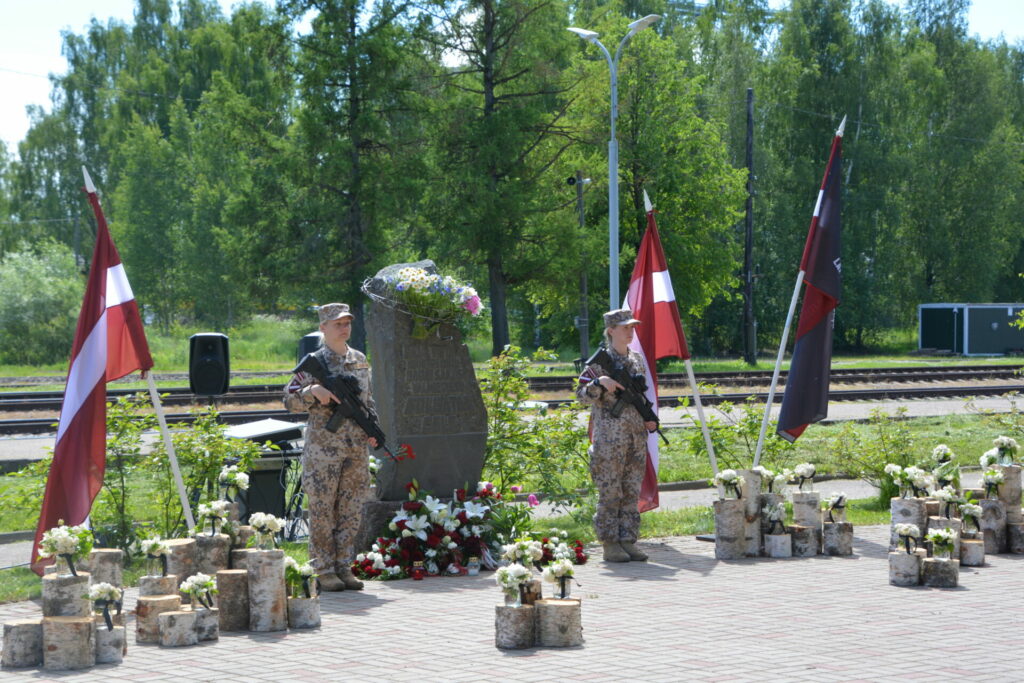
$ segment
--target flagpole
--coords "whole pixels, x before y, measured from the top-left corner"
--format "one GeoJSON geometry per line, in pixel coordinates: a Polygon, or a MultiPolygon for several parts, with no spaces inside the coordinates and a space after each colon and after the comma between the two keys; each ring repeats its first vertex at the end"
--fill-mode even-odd
{"type": "Polygon", "coordinates": [[[801,269],[798,274],[787,316],[766,403],[762,424],[754,456],[753,467],[758,466],[769,421],[775,393],[789,333],[805,271],[801,269]]]}
{"type": "Polygon", "coordinates": [[[699,420],[702,432],[708,452],[714,476],[719,473],[716,457],[712,441],[707,426],[704,412],[693,370],[691,361],[688,357],[684,361],[688,377],[690,383],[699,420]]]}
{"type": "Polygon", "coordinates": [[[151,401],[156,413],[165,448],[167,453],[183,510],[189,530],[195,529],[195,523],[186,492],[176,455],[167,425],[161,401],[151,372],[143,372],[147,380],[151,401]]]}

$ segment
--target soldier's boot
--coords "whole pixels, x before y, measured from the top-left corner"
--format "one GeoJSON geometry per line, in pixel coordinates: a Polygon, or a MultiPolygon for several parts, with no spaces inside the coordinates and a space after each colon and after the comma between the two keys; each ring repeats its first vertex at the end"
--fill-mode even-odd
{"type": "Polygon", "coordinates": [[[357,579],[349,568],[348,568],[337,571],[337,577],[343,584],[345,589],[350,590],[362,590],[364,586],[363,582],[357,579]]]}
{"type": "Polygon", "coordinates": [[[346,589],[346,585],[334,572],[329,572],[319,576],[320,587],[322,591],[343,591],[346,589]]]}
{"type": "Polygon", "coordinates": [[[626,553],[618,542],[603,542],[603,558],[605,562],[612,562],[621,563],[630,561],[630,555],[626,553]]]}
{"type": "Polygon", "coordinates": [[[648,555],[639,549],[634,542],[620,541],[620,546],[625,553],[627,553],[631,561],[645,561],[648,559],[648,555]]]}

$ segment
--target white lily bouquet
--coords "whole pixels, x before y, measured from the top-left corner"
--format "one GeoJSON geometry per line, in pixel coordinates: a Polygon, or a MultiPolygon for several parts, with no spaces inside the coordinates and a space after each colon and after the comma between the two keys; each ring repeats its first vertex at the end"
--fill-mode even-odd
{"type": "Polygon", "coordinates": [[[230,502],[232,499],[232,492],[236,495],[243,491],[247,490],[249,486],[249,474],[239,470],[237,465],[223,467],[219,475],[219,481],[224,490],[224,496],[226,501],[230,502]]]}
{"type": "Polygon", "coordinates": [[[973,503],[967,502],[960,505],[960,513],[963,525],[965,531],[973,534],[981,531],[980,523],[982,512],[981,506],[973,503]],[[974,530],[972,533],[968,527],[973,524],[974,530]]]}
{"type": "Polygon", "coordinates": [[[253,528],[255,533],[249,543],[263,549],[272,549],[276,547],[276,535],[283,529],[283,524],[282,520],[268,513],[258,512],[250,514],[249,523],[253,528]]]}
{"type": "Polygon", "coordinates": [[[772,503],[764,507],[764,514],[770,523],[768,533],[771,535],[785,533],[785,527],[784,523],[786,515],[785,505],[782,503],[772,503]]]}
{"type": "Polygon", "coordinates": [[[524,584],[531,580],[532,576],[531,571],[523,565],[514,563],[506,566],[499,567],[495,573],[495,581],[501,588],[505,596],[506,606],[521,607],[521,589],[524,584]]]}
{"type": "Polygon", "coordinates": [[[986,491],[987,498],[996,498],[998,494],[998,486],[1004,482],[1004,476],[1002,471],[994,468],[989,468],[983,472],[982,478],[986,491]]]}
{"type": "Polygon", "coordinates": [[[826,501],[828,520],[832,523],[845,521],[845,510],[847,503],[847,497],[845,493],[841,492],[830,495],[832,496],[826,501]]]}
{"type": "Polygon", "coordinates": [[[813,480],[816,473],[816,467],[811,463],[801,463],[794,468],[793,473],[797,478],[798,482],[798,490],[803,491],[803,485],[807,482],[809,490],[813,490],[813,480]]]}
{"type": "Polygon", "coordinates": [[[542,577],[545,582],[559,585],[559,598],[563,599],[568,598],[570,593],[569,582],[574,575],[574,567],[572,562],[567,559],[558,559],[546,566],[543,571],[542,577]]]}
{"type": "Polygon", "coordinates": [[[168,543],[162,540],[158,535],[152,538],[145,539],[140,542],[140,551],[146,555],[147,574],[150,576],[167,576],[168,570],[168,557],[170,553],[170,547],[168,543]]]}
{"type": "Polygon", "coordinates": [[[917,540],[920,536],[920,530],[917,525],[906,523],[899,523],[894,526],[894,530],[899,538],[904,544],[907,554],[912,554],[913,550],[911,546],[912,541],[915,549],[917,546],[917,540]]]}
{"type": "Polygon", "coordinates": [[[114,626],[109,611],[110,606],[116,606],[117,610],[117,614],[121,614],[121,601],[123,593],[120,589],[107,582],[100,582],[90,586],[88,593],[88,599],[101,609],[108,631],[112,631],[114,626]]]}
{"type": "Polygon", "coordinates": [[[210,523],[210,535],[213,536],[219,533],[221,526],[228,516],[229,501],[216,500],[206,504],[201,503],[198,508],[198,517],[205,522],[210,523]]]}
{"type": "Polygon", "coordinates": [[[937,557],[943,557],[948,558],[954,547],[954,536],[955,532],[950,529],[942,528],[931,530],[924,538],[932,544],[933,554],[937,557]]]}
{"type": "Polygon", "coordinates": [[[213,607],[213,600],[212,596],[218,592],[215,578],[203,573],[196,573],[183,581],[180,586],[179,591],[190,596],[194,604],[198,604],[209,609],[213,607]]]}
{"type": "Polygon", "coordinates": [[[87,528],[81,525],[75,526],[65,526],[63,520],[58,520],[58,526],[45,531],[40,542],[39,558],[44,559],[52,557],[56,559],[58,573],[63,574],[68,573],[78,577],[75,564],[88,556],[92,549],[94,541],[92,532],[87,528]]]}
{"type": "Polygon", "coordinates": [[[736,499],[741,498],[741,489],[745,482],[744,478],[732,469],[724,469],[714,476],[713,482],[714,486],[723,486],[723,498],[729,498],[730,491],[736,499]]]}

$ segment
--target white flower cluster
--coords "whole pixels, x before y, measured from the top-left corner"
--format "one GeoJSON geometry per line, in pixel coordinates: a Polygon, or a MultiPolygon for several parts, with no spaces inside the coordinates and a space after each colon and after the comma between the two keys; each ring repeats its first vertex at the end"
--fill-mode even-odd
{"type": "Polygon", "coordinates": [[[901,537],[916,537],[920,536],[920,530],[917,525],[906,523],[899,523],[894,526],[894,529],[897,535],[901,537]]]}
{"type": "MultiPolygon", "coordinates": [[[[300,576],[307,577],[315,575],[315,571],[310,562],[301,565],[293,558],[286,555],[284,559],[285,563],[286,575],[291,571],[298,573],[300,576]]],[[[383,559],[381,563],[383,566],[383,559]]]]}
{"type": "Polygon", "coordinates": [[[543,580],[549,583],[557,583],[557,579],[564,576],[570,577],[574,576],[574,570],[573,563],[566,559],[553,561],[543,569],[542,576],[543,580]]]}
{"type": "Polygon", "coordinates": [[[773,522],[775,521],[784,522],[786,515],[785,505],[781,503],[772,503],[764,507],[764,512],[768,520],[773,522]]]}
{"type": "Polygon", "coordinates": [[[517,589],[523,583],[529,581],[532,575],[529,569],[519,564],[511,564],[511,565],[499,567],[495,573],[495,581],[502,589],[507,591],[517,589]]]}
{"type": "Polygon", "coordinates": [[[772,488],[775,493],[782,493],[785,487],[791,480],[793,476],[793,473],[790,469],[786,468],[775,474],[773,481],[772,488]]]}
{"type": "Polygon", "coordinates": [[[246,491],[249,486],[249,475],[244,472],[240,471],[237,465],[232,465],[222,469],[219,475],[219,479],[220,483],[229,486],[234,486],[240,491],[246,491]]]}
{"type": "Polygon", "coordinates": [[[734,469],[725,469],[716,474],[713,481],[715,485],[721,485],[741,487],[745,483],[743,478],[734,469]]]}
{"type": "Polygon", "coordinates": [[[907,485],[911,485],[917,489],[924,490],[932,486],[934,482],[932,475],[924,470],[915,466],[910,466],[903,469],[901,475],[902,481],[907,485]]]}
{"type": "Polygon", "coordinates": [[[283,528],[283,524],[282,520],[268,513],[256,512],[250,515],[249,523],[257,532],[265,534],[268,533],[278,533],[283,528]]]}
{"type": "Polygon", "coordinates": [[[770,480],[774,478],[774,472],[763,466],[759,465],[752,468],[751,467],[752,471],[758,473],[761,477],[763,482],[770,480]]]}
{"type": "Polygon", "coordinates": [[[1019,446],[1015,439],[1005,436],[1000,436],[993,440],[993,445],[1001,451],[1006,451],[1013,453],[1019,450],[1019,446]]]}
{"type": "Polygon", "coordinates": [[[228,501],[216,500],[206,504],[200,503],[198,510],[198,516],[203,519],[212,520],[222,520],[227,518],[229,505],[228,501]]]}
{"type": "Polygon", "coordinates": [[[179,591],[186,594],[197,595],[207,592],[216,592],[216,582],[214,578],[204,573],[197,573],[185,579],[180,585],[179,591]]]}
{"type": "Polygon", "coordinates": [[[987,485],[995,485],[1002,484],[1004,481],[1003,471],[992,468],[987,470],[983,473],[983,482],[987,485]]]}
{"type": "Polygon", "coordinates": [[[440,278],[436,275],[430,274],[425,270],[421,268],[411,267],[406,267],[399,270],[396,276],[398,286],[403,289],[412,289],[421,290],[426,288],[431,284],[440,278]]]}
{"type": "Polygon", "coordinates": [[[141,551],[147,555],[157,557],[170,554],[170,548],[169,544],[158,536],[141,541],[141,551]]]}
{"type": "Polygon", "coordinates": [[[936,461],[941,463],[952,459],[954,455],[953,451],[945,444],[939,444],[933,449],[932,454],[936,461]]]}
{"type": "Polygon", "coordinates": [[[543,555],[543,547],[540,541],[525,539],[518,539],[514,542],[503,546],[503,551],[502,558],[514,562],[519,560],[538,561],[542,559],[543,555]]]}
{"type": "Polygon", "coordinates": [[[90,586],[88,593],[88,600],[93,601],[105,600],[112,602],[116,602],[120,600],[123,592],[118,588],[107,582],[100,582],[90,586]]]}
{"type": "Polygon", "coordinates": [[[948,547],[952,545],[954,541],[954,531],[947,528],[939,528],[933,529],[926,535],[926,540],[932,542],[934,546],[941,548],[948,547]]]}
{"type": "Polygon", "coordinates": [[[960,498],[958,492],[951,486],[946,486],[941,489],[937,490],[932,493],[932,498],[933,498],[942,502],[949,503],[957,502],[960,498]]]}
{"type": "Polygon", "coordinates": [[[980,519],[980,515],[982,514],[982,510],[981,506],[973,503],[964,503],[960,505],[960,515],[973,517],[976,519],[980,519]]]}
{"type": "Polygon", "coordinates": [[[983,453],[983,454],[979,459],[979,463],[982,468],[986,468],[991,466],[997,464],[1000,458],[1000,452],[998,448],[993,448],[983,453]]]}
{"type": "Polygon", "coordinates": [[[816,473],[816,467],[811,463],[802,463],[793,468],[793,474],[798,477],[804,479],[812,479],[816,473]]]}
{"type": "Polygon", "coordinates": [[[82,526],[69,527],[62,525],[44,532],[40,545],[39,557],[46,558],[62,555],[70,555],[75,556],[80,552],[81,544],[80,534],[84,531],[88,531],[82,526]]]}

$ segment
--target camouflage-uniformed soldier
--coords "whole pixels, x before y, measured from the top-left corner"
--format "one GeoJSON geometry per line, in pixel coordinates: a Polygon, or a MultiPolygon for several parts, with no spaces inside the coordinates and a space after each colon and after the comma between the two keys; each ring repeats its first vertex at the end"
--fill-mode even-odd
{"type": "MultiPolygon", "coordinates": [[[[367,437],[353,419],[346,419],[335,434],[324,428],[339,398],[306,373],[299,372],[286,387],[284,401],[289,412],[309,412],[302,458],[302,486],[308,502],[310,531],[309,556],[317,570],[324,590],[362,589],[363,585],[352,573],[351,566],[354,556],[354,544],[370,482],[367,442],[376,447],[376,440],[367,437]]],[[[374,405],[370,392],[370,367],[363,353],[348,346],[353,317],[347,304],[331,303],[319,307],[320,330],[323,334],[323,346],[317,353],[331,375],[346,373],[356,375],[360,388],[360,398],[372,412],[374,405]]]]}
{"type": "MultiPolygon", "coordinates": [[[[598,503],[594,521],[596,536],[603,543],[603,560],[611,562],[644,561],[648,556],[636,547],[640,522],[638,499],[646,464],[648,433],[657,427],[656,423],[644,421],[634,406],[627,406],[619,417],[613,417],[611,410],[616,401],[615,392],[623,386],[605,374],[599,365],[586,367],[580,378],[578,397],[583,404],[592,406],[592,443],[589,450],[591,474],[598,493],[598,503]]],[[[641,322],[635,319],[629,309],[617,309],[604,314],[605,341],[609,354],[632,374],[644,374],[644,363],[640,355],[628,348],[634,337],[634,327],[641,322]]]]}

